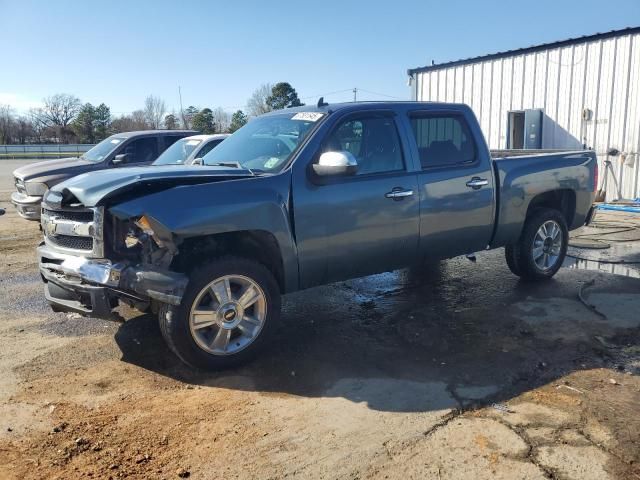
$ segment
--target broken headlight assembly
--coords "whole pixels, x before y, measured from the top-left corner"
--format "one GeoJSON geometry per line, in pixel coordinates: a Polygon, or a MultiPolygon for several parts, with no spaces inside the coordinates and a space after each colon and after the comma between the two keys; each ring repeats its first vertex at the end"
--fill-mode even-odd
{"type": "Polygon", "coordinates": [[[158,247],[162,248],[166,245],[158,237],[156,233],[152,228],[151,223],[147,217],[143,215],[134,221],[126,235],[124,242],[127,249],[133,248],[140,244],[143,245],[150,237],[158,247]]]}

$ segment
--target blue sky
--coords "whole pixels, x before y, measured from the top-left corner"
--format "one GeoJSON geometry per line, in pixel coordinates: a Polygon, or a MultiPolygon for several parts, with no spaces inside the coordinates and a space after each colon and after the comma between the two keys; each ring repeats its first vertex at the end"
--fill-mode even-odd
{"type": "MultiPolygon", "coordinates": [[[[0,103],[12,103],[19,111],[37,104],[45,96],[61,92],[77,94],[83,101],[108,104],[116,115],[141,108],[146,95],[153,94],[165,99],[170,108],[178,108],[178,84],[182,89],[185,106],[222,107],[230,111],[243,108],[254,89],[266,82],[289,81],[307,103],[317,101],[317,95],[359,87],[358,99],[410,98],[405,69],[446,61],[631,26],[640,25],[640,0],[538,0],[532,2],[480,0],[416,1],[354,1],[344,0],[300,1],[164,1],[56,1],[0,0],[0,103]]],[[[351,91],[324,96],[330,103],[352,99],[351,91]]]]}

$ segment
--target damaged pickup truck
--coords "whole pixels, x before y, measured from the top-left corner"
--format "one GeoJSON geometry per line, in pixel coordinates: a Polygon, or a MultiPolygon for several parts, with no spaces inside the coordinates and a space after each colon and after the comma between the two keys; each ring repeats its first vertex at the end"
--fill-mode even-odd
{"type": "Polygon", "coordinates": [[[245,361],[270,342],[280,315],[280,295],[298,290],[491,248],[505,247],[506,260],[513,273],[529,280],[547,280],[559,270],[567,249],[568,231],[589,223],[597,180],[596,158],[592,150],[492,159],[475,117],[467,105],[408,102],[326,104],[321,99],[316,106],[276,111],[254,119],[205,156],[203,168],[171,167],[112,169],[79,176],[52,187],[44,197],[42,215],[44,242],[37,250],[47,299],[55,311],[70,311],[96,317],[112,318],[119,301],[158,315],[163,336],[172,350],[187,364],[203,368],[219,368],[245,361]]]}

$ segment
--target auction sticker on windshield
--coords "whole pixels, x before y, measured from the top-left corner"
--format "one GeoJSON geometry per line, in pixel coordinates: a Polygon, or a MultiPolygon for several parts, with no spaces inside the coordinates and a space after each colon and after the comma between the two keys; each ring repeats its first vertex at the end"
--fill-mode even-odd
{"type": "Polygon", "coordinates": [[[294,120],[298,120],[315,122],[324,116],[324,113],[316,112],[299,112],[294,115],[291,119],[294,120]]]}

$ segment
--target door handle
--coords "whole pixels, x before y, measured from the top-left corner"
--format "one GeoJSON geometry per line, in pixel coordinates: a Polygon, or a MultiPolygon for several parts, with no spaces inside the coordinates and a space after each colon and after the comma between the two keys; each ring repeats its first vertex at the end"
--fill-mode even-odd
{"type": "Polygon", "coordinates": [[[406,190],[398,188],[394,188],[391,192],[387,192],[385,195],[386,198],[396,199],[400,199],[406,197],[412,196],[414,194],[413,190],[406,190]]]}
{"type": "Polygon", "coordinates": [[[476,190],[479,189],[484,186],[488,185],[488,181],[487,179],[483,179],[479,177],[473,177],[472,179],[466,182],[466,186],[470,188],[472,188],[476,190]]]}

